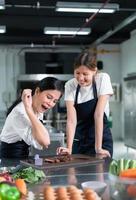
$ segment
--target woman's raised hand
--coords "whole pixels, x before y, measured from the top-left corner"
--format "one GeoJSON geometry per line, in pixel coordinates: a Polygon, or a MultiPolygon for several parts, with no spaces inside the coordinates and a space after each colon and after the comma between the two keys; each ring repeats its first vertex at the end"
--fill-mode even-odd
{"type": "Polygon", "coordinates": [[[30,89],[24,89],[22,93],[22,97],[21,97],[23,102],[25,106],[25,108],[29,108],[27,109],[32,108],[32,90],[30,89]]]}

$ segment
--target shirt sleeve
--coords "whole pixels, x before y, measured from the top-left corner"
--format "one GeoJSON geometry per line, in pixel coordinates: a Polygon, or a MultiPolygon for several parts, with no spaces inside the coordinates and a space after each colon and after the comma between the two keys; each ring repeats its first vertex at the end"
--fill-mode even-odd
{"type": "Polygon", "coordinates": [[[29,145],[31,145],[35,147],[35,148],[42,149],[42,147],[34,138],[32,134],[32,126],[30,121],[26,113],[24,112],[22,112],[18,110],[16,112],[16,118],[17,120],[15,122],[16,130],[19,136],[29,145]]]}
{"type": "Polygon", "coordinates": [[[65,90],[64,99],[66,101],[74,101],[76,88],[74,83],[74,79],[71,80],[67,82],[66,82],[65,86],[65,90]]]}
{"type": "Polygon", "coordinates": [[[97,86],[98,96],[103,95],[113,95],[113,90],[111,82],[110,77],[107,73],[102,73],[102,74],[97,81],[97,86]]]}

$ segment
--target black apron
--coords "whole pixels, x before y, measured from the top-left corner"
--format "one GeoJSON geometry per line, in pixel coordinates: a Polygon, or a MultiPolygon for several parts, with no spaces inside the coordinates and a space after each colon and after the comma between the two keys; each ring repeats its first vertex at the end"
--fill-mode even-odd
{"type": "MultiPolygon", "coordinates": [[[[98,99],[97,96],[97,91],[95,82],[93,80],[93,86],[92,84],[93,90],[94,99],[92,99],[86,102],[77,104],[77,101],[78,95],[80,88],[79,84],[77,87],[75,99],[75,103],[74,105],[76,110],[77,118],[77,123],[74,140],[73,143],[72,153],[75,154],[85,154],[89,155],[96,154],[95,149],[95,127],[94,114],[96,107],[98,99]]],[[[102,148],[108,150],[112,157],[113,151],[113,142],[111,132],[109,127],[107,118],[105,113],[104,112],[103,123],[103,133],[102,148]]]]}
{"type": "MultiPolygon", "coordinates": [[[[0,149],[0,157],[3,158],[22,158],[20,159],[28,158],[29,154],[29,149],[30,145],[26,144],[23,140],[20,141],[13,143],[8,144],[10,143],[1,142],[0,149]]],[[[41,123],[43,123],[42,119],[41,121],[40,119],[41,123]]]]}
{"type": "Polygon", "coordinates": [[[27,158],[29,154],[29,145],[27,145],[23,140],[21,141],[17,141],[19,142],[9,144],[4,142],[1,142],[0,153],[0,157],[3,158],[27,158]]]}

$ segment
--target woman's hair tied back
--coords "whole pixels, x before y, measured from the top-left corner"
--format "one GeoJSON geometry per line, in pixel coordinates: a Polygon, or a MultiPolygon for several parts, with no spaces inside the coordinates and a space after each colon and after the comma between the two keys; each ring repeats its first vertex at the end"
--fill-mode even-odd
{"type": "Polygon", "coordinates": [[[74,69],[76,69],[81,66],[83,65],[87,67],[91,70],[94,70],[94,72],[97,68],[96,54],[92,52],[94,51],[87,49],[83,51],[82,51],[76,59],[74,65],[74,69]]]}

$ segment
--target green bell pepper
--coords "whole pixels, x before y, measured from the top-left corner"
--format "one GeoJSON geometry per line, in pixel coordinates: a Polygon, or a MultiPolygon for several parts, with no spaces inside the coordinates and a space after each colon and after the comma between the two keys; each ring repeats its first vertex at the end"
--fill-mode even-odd
{"type": "Polygon", "coordinates": [[[0,199],[3,200],[19,200],[21,196],[21,195],[18,189],[14,186],[10,185],[7,183],[1,183],[0,186],[0,199]]]}

